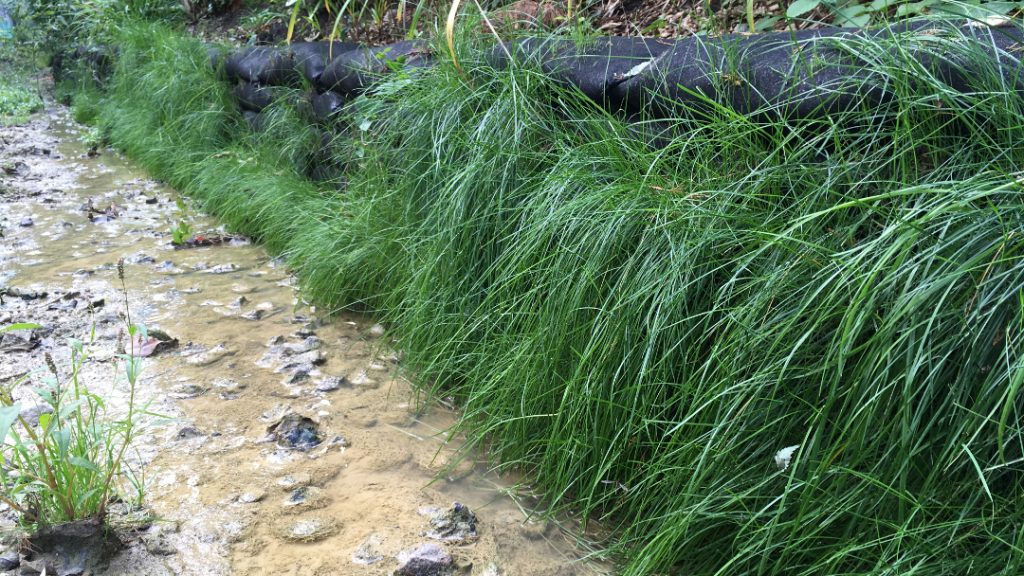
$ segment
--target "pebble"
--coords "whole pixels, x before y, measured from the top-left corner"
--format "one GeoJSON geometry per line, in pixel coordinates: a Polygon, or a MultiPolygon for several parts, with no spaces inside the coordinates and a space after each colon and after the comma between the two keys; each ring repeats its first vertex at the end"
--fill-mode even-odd
{"type": "Polygon", "coordinates": [[[244,504],[249,504],[258,502],[264,499],[266,495],[265,491],[259,490],[249,491],[245,492],[238,496],[237,501],[244,504]]]}
{"type": "Polygon", "coordinates": [[[174,386],[168,396],[177,399],[187,399],[197,397],[203,394],[207,391],[207,388],[195,383],[185,383],[174,386]]]}
{"type": "Polygon", "coordinates": [[[287,540],[299,542],[313,542],[324,539],[337,531],[338,527],[334,520],[318,516],[314,516],[292,522],[280,531],[280,535],[287,540]]]}
{"type": "Polygon", "coordinates": [[[363,540],[352,556],[352,562],[361,565],[371,565],[381,561],[385,558],[380,550],[382,539],[380,535],[376,533],[372,533],[363,540]]]}
{"type": "Polygon", "coordinates": [[[321,392],[330,392],[348,385],[348,381],[343,377],[330,376],[322,379],[317,382],[315,386],[315,390],[321,392]]]}
{"type": "Polygon", "coordinates": [[[285,489],[290,489],[295,487],[307,485],[311,482],[311,476],[307,473],[297,473],[283,476],[276,481],[277,485],[285,489]]]}
{"type": "Polygon", "coordinates": [[[423,543],[414,548],[406,549],[399,553],[398,558],[400,565],[394,572],[394,576],[447,576],[452,574],[455,564],[452,557],[442,548],[436,544],[430,543],[423,543]]]}
{"type": "Polygon", "coordinates": [[[235,352],[222,344],[219,344],[214,347],[206,351],[191,355],[186,359],[186,363],[195,366],[207,366],[215,363],[227,356],[233,355],[235,352]]]}

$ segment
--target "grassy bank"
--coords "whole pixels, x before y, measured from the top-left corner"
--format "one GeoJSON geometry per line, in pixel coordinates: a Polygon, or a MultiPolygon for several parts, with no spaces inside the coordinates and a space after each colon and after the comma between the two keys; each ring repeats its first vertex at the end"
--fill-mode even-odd
{"type": "MultiPolygon", "coordinates": [[[[298,108],[277,104],[263,133],[250,131],[200,45],[159,27],[135,26],[120,36],[121,57],[99,105],[99,121],[115,144],[228,223],[287,257],[310,296],[331,307],[372,307],[396,326],[411,374],[425,393],[452,396],[462,410],[461,430],[502,468],[520,468],[552,507],[569,506],[615,530],[608,552],[622,555],[624,574],[1020,574],[1024,552],[1021,414],[1024,262],[1019,168],[1024,160],[1024,100],[992,70],[982,70],[969,93],[957,93],[880,40],[844,40],[859,67],[883,78],[897,97],[880,106],[800,123],[742,118],[724,108],[671,120],[630,125],[527,68],[497,72],[473,60],[472,39],[463,39],[462,62],[470,82],[445,60],[429,72],[400,76],[348,108],[326,150],[298,108]],[[317,184],[306,177],[311,154],[346,167],[338,180],[317,184]],[[775,465],[776,451],[798,444],[788,468],[775,465]]],[[[977,45],[952,41],[942,48],[978,62],[977,45]]]]}

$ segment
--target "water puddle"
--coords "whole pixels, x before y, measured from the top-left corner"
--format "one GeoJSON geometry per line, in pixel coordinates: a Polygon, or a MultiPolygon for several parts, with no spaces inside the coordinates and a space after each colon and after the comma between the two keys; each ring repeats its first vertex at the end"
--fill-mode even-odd
{"type": "MultiPolygon", "coordinates": [[[[44,328],[0,341],[0,383],[24,374],[36,379],[46,351],[67,371],[67,339],[95,337],[82,378],[116,410],[126,407],[126,385],[113,377],[124,308],[115,262],[124,257],[131,320],[162,331],[167,340],[146,342],[155,352],[145,359],[141,393],[150,411],[169,417],[153,421],[131,456],[133,466],[144,467],[148,503],[160,519],[141,531],[115,559],[108,574],[391,574],[404,562],[411,567],[399,574],[417,574],[416,567],[451,555],[454,574],[563,575],[605,573],[604,568],[577,561],[584,553],[564,526],[529,520],[522,503],[507,496],[509,484],[470,462],[460,463],[433,482],[455,454],[444,433],[454,417],[440,406],[419,418],[411,412],[412,390],[397,372],[400,359],[388,346],[391,334],[367,316],[344,315],[327,322],[298,300],[292,276],[260,247],[236,238],[208,247],[173,250],[170,231],[181,216],[174,191],[148,178],[120,156],[109,151],[91,156],[62,109],[51,109],[28,125],[0,129],[0,287],[7,287],[0,310],[0,324],[31,321],[44,328]]],[[[192,226],[200,232],[223,233],[212,219],[192,213],[192,226]]],[[[28,401],[27,383],[15,395],[28,401]]],[[[9,527],[14,517],[5,509],[3,522],[9,527]]]]}

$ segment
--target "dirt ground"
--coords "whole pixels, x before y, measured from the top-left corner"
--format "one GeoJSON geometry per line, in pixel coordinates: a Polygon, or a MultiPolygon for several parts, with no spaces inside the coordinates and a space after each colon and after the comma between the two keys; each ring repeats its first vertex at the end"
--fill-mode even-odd
{"type": "MultiPolygon", "coordinates": [[[[454,415],[438,406],[416,415],[412,388],[401,374],[401,359],[390,347],[392,333],[369,316],[345,315],[329,319],[301,301],[289,270],[259,247],[237,237],[216,246],[174,249],[171,230],[181,218],[209,237],[224,233],[211,218],[177,207],[178,195],[109,149],[90,152],[64,108],[52,106],[25,125],[0,128],[0,286],[3,290],[0,323],[35,322],[44,326],[26,339],[0,340],[0,384],[25,374],[30,378],[14,394],[28,403],[46,351],[52,354],[64,375],[68,369],[68,339],[94,337],[81,378],[107,400],[113,413],[126,409],[126,383],[114,377],[124,307],[115,264],[124,257],[131,320],[162,330],[179,341],[178,347],[145,357],[140,394],[153,414],[131,455],[131,465],[144,471],[148,503],[159,520],[127,530],[128,545],[114,560],[106,574],[275,575],[392,574],[402,553],[428,542],[453,558],[456,574],[562,576],[608,573],[607,567],[579,560],[587,551],[570,519],[560,523],[532,518],[529,497],[510,497],[514,479],[495,477],[477,463],[464,461],[447,470],[459,441],[445,435],[454,415]],[[454,502],[467,506],[476,517],[476,532],[441,530],[454,502]]],[[[3,526],[13,535],[13,512],[3,510],[3,526]]]]}

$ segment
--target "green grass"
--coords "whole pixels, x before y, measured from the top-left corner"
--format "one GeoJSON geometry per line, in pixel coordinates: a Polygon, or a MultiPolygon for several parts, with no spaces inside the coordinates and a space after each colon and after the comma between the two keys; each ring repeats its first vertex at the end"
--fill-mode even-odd
{"type": "MultiPolygon", "coordinates": [[[[723,109],[640,126],[627,124],[528,68],[499,72],[482,65],[472,39],[461,40],[465,80],[447,60],[425,73],[397,79],[351,107],[327,151],[295,108],[281,103],[263,135],[251,134],[197,44],[157,27],[129,28],[99,117],[115,143],[233,227],[287,256],[308,294],[331,307],[374,308],[396,327],[411,375],[425,395],[453,396],[460,408],[459,430],[501,469],[521,469],[552,510],[568,507],[613,530],[605,546],[627,574],[902,575],[1020,574],[1024,557],[1021,411],[1024,275],[1020,166],[1024,164],[1024,100],[989,69],[976,70],[971,91],[958,94],[880,39],[842,41],[854,65],[885,79],[897,97],[881,106],[853,110],[826,121],[784,122],[767,113],[752,120],[723,109]],[[345,169],[340,183],[316,184],[306,178],[310,153],[333,156],[345,169]],[[785,471],[772,462],[778,449],[800,445],[785,471]],[[668,135],[667,147],[651,147],[640,132],[668,135]]],[[[968,62],[983,62],[977,45],[952,39],[942,48],[968,62]]],[[[908,36],[903,47],[936,39],[908,36]]]]}
{"type": "Polygon", "coordinates": [[[7,47],[3,46],[0,39],[0,126],[19,124],[26,122],[31,114],[41,109],[43,104],[38,87],[31,82],[29,71],[6,60],[7,47]]]}

